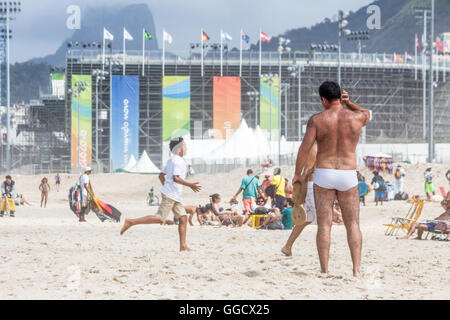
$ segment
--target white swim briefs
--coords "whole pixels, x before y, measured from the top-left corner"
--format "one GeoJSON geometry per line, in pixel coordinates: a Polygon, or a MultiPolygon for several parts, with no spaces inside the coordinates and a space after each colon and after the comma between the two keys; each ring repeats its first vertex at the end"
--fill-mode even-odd
{"type": "Polygon", "coordinates": [[[341,192],[345,192],[358,186],[358,182],[356,170],[344,170],[328,169],[324,169],[316,168],[314,174],[314,184],[322,188],[333,190],[337,190],[341,192]]]}

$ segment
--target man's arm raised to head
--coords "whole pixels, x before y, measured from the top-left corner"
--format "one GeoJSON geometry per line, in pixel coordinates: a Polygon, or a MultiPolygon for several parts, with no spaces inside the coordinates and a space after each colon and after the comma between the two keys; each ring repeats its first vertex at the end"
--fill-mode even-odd
{"type": "Polygon", "coordinates": [[[299,177],[303,174],[304,168],[306,164],[312,148],[316,140],[317,133],[315,121],[315,115],[308,121],[307,129],[303,140],[301,145],[299,149],[296,163],[295,176],[293,184],[299,181],[299,177]]]}
{"type": "Polygon", "coordinates": [[[363,123],[363,126],[367,126],[371,119],[371,111],[362,107],[355,103],[351,101],[350,100],[349,93],[348,95],[347,91],[343,90],[342,98],[341,100],[342,104],[346,105],[349,109],[355,112],[357,112],[361,114],[360,118],[363,123]]]}

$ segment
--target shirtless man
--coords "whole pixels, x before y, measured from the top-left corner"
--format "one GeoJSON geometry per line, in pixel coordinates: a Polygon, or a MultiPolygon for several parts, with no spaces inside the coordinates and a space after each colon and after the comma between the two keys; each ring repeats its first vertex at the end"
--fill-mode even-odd
{"type": "MultiPolygon", "coordinates": [[[[306,226],[312,223],[317,223],[315,206],[314,199],[314,188],[313,190],[314,173],[312,173],[308,181],[308,187],[305,205],[305,210],[307,214],[307,220],[303,225],[299,226],[295,225],[288,240],[285,245],[280,251],[287,256],[292,256],[292,247],[297,238],[298,238],[306,226]]],[[[315,167],[317,152],[317,144],[314,144],[311,150],[305,166],[305,172],[307,172],[311,169],[314,169],[315,167]]],[[[298,172],[297,168],[295,172],[298,172]]]]}
{"type": "Polygon", "coordinates": [[[362,244],[362,237],[359,225],[359,197],[358,182],[356,172],[356,149],[362,129],[370,122],[371,112],[350,101],[348,93],[344,90],[342,96],[339,84],[332,82],[326,82],[321,85],[319,92],[325,111],[311,117],[308,123],[306,133],[298,154],[295,176],[293,183],[302,183],[305,168],[312,146],[316,140],[318,148],[314,184],[314,194],[317,213],[318,230],[316,240],[322,273],[328,273],[328,265],[330,245],[330,239],[333,211],[333,203],[337,199],[341,207],[353,264],[353,275],[359,278],[362,244]],[[343,104],[349,108],[344,108],[343,104]]]}

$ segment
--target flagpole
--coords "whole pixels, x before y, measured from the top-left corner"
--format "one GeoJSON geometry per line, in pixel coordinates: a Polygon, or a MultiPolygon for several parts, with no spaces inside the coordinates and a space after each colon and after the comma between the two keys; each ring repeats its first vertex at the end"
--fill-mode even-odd
{"type": "Polygon", "coordinates": [[[105,36],[105,31],[104,29],[103,38],[103,48],[102,63],[102,71],[104,75],[105,67],[105,41],[106,43],[105,36]]]}
{"type": "Polygon", "coordinates": [[[221,78],[223,75],[223,30],[220,30],[220,70],[221,78]]]}
{"type": "Polygon", "coordinates": [[[143,28],[142,37],[143,42],[142,40],[143,47],[142,52],[142,75],[144,78],[145,74],[145,28],[143,28]]]}
{"type": "Polygon", "coordinates": [[[262,46],[261,35],[261,31],[262,31],[260,27],[259,42],[259,75],[261,78],[261,74],[262,58],[262,46]]]}
{"type": "Polygon", "coordinates": [[[163,36],[162,53],[162,75],[165,76],[165,41],[166,43],[165,34],[165,30],[163,27],[163,36]]]}
{"type": "Polygon", "coordinates": [[[203,57],[204,53],[203,44],[203,29],[201,29],[201,74],[202,78],[204,76],[204,72],[203,57]]]}
{"type": "Polygon", "coordinates": [[[243,47],[243,30],[241,27],[240,43],[240,61],[239,72],[239,76],[242,77],[242,59],[243,51],[242,53],[243,47]]]}
{"type": "Polygon", "coordinates": [[[126,52],[126,44],[125,33],[125,29],[124,27],[123,34],[123,74],[125,77],[126,69],[126,58],[125,54],[126,56],[125,50],[126,52]]]}
{"type": "Polygon", "coordinates": [[[414,44],[415,48],[415,79],[417,82],[417,75],[418,71],[417,66],[417,43],[418,37],[416,33],[415,40],[415,46],[414,44]]]}

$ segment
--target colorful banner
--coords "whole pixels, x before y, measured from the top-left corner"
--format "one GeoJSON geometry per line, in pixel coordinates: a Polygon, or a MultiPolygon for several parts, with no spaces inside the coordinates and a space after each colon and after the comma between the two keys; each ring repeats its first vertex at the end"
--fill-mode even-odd
{"type": "Polygon", "coordinates": [[[190,76],[163,76],[163,103],[162,107],[163,121],[163,141],[168,141],[175,137],[190,135],[190,76]]]}
{"type": "Polygon", "coordinates": [[[214,139],[225,139],[233,134],[234,131],[239,127],[241,119],[241,79],[238,77],[213,77],[213,117],[214,139]]]}
{"type": "Polygon", "coordinates": [[[279,107],[279,77],[262,77],[260,80],[260,126],[262,130],[266,130],[270,135],[270,130],[272,130],[272,135],[271,133],[272,140],[278,140],[279,128],[279,121],[278,117],[279,107]]]}
{"type": "Polygon", "coordinates": [[[51,74],[52,91],[52,95],[60,97],[65,96],[65,74],[61,74],[57,73],[59,74],[51,74]]]}
{"type": "Polygon", "coordinates": [[[92,77],[89,75],[72,75],[72,81],[71,85],[72,91],[72,110],[71,114],[72,120],[72,168],[82,168],[90,165],[92,158],[92,77]]]}
{"type": "Polygon", "coordinates": [[[139,159],[139,80],[137,76],[112,76],[112,102],[111,123],[112,127],[111,148],[111,153],[112,167],[113,171],[124,168],[128,163],[132,155],[135,159],[139,159]]]}

